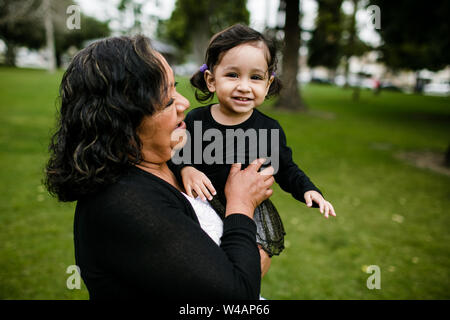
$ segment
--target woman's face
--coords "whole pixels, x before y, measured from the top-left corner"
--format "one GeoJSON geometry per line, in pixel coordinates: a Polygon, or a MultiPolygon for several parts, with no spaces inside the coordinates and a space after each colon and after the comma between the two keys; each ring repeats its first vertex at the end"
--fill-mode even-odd
{"type": "Polygon", "coordinates": [[[186,126],[183,120],[185,116],[184,111],[189,108],[189,101],[183,96],[176,91],[176,86],[173,71],[163,56],[159,54],[157,55],[161,60],[164,67],[167,79],[169,84],[168,95],[165,100],[162,110],[156,113],[152,116],[148,116],[144,118],[138,130],[138,134],[142,143],[142,153],[145,161],[153,163],[162,163],[168,161],[171,157],[174,149],[181,148],[185,141],[185,132],[186,126]]]}

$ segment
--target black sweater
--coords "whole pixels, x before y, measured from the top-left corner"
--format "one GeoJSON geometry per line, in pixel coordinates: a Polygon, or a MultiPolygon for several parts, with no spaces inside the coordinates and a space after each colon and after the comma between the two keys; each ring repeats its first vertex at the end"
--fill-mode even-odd
{"type": "MultiPolygon", "coordinates": [[[[176,154],[168,164],[181,182],[180,170],[187,165],[191,165],[208,176],[222,201],[225,203],[224,188],[232,163],[237,162],[242,162],[244,168],[257,157],[266,156],[279,161],[276,165],[272,160],[272,165],[277,171],[274,176],[275,180],[284,191],[291,193],[294,198],[304,203],[304,192],[313,190],[322,193],[310,180],[306,174],[295,164],[292,158],[292,150],[287,145],[285,133],[279,123],[274,119],[269,117],[255,108],[252,114],[246,121],[237,125],[223,125],[215,121],[211,114],[211,105],[192,109],[187,115],[185,119],[187,130],[190,134],[185,147],[176,154]],[[215,137],[204,139],[205,131],[215,132],[209,129],[216,129],[220,131],[222,138],[222,154],[219,158],[221,163],[208,163],[202,156],[205,152],[205,148],[214,149],[215,137]],[[244,137],[244,142],[226,133],[230,129],[236,131],[241,130],[248,132],[252,131],[256,133],[256,143],[252,143],[250,138],[244,137]],[[271,131],[278,131],[277,141],[271,138],[271,131]],[[234,150],[231,156],[230,151],[234,143],[234,150]],[[264,150],[261,146],[261,142],[267,146],[264,150]],[[239,157],[245,161],[238,161],[239,157]],[[201,145],[197,142],[201,140],[201,145]],[[230,158],[234,155],[234,159],[230,158]]],[[[216,152],[210,152],[216,157],[216,152]]],[[[314,203],[314,208],[318,205],[314,203]]]]}
{"type": "Polygon", "coordinates": [[[80,268],[82,277],[88,289],[91,299],[144,299],[148,298],[169,299],[258,299],[261,279],[260,258],[255,239],[256,227],[253,220],[242,214],[230,214],[224,221],[224,231],[219,248],[201,228],[194,211],[187,199],[175,188],[163,180],[147,172],[132,166],[121,179],[101,192],[78,201],[75,214],[74,233],[76,263],[80,268]]]}

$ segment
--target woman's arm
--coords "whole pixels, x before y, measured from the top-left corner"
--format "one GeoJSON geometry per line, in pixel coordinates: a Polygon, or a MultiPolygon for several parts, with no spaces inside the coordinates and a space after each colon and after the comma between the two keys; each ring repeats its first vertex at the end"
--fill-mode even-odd
{"type": "Polygon", "coordinates": [[[183,208],[154,205],[154,201],[142,202],[142,199],[135,199],[137,203],[141,202],[142,207],[136,205],[127,209],[117,203],[101,222],[102,226],[97,234],[97,244],[101,251],[99,252],[103,265],[117,275],[118,283],[125,282],[132,287],[137,287],[148,296],[201,299],[258,299],[260,285],[260,260],[255,241],[256,228],[253,221],[245,215],[235,214],[224,219],[224,230],[220,249],[194,221],[183,213],[183,208]]]}
{"type": "Polygon", "coordinates": [[[269,194],[267,188],[274,182],[267,178],[251,181],[253,176],[261,174],[250,172],[254,167],[241,171],[235,167],[229,194],[235,194],[235,201],[229,201],[232,205],[224,221],[224,229],[220,248],[216,245],[194,220],[185,213],[190,207],[187,201],[161,201],[164,197],[164,192],[157,194],[136,183],[128,186],[116,186],[117,190],[107,199],[97,199],[97,203],[107,204],[100,210],[94,210],[95,225],[92,229],[96,241],[90,241],[98,248],[97,253],[102,265],[116,275],[119,283],[125,282],[126,286],[137,287],[148,296],[201,299],[258,299],[261,279],[260,257],[256,242],[256,227],[252,217],[254,209],[249,204],[249,200],[259,202],[269,194]],[[237,192],[234,186],[241,185],[243,180],[255,185],[254,189],[248,188],[247,194],[237,192]]]}

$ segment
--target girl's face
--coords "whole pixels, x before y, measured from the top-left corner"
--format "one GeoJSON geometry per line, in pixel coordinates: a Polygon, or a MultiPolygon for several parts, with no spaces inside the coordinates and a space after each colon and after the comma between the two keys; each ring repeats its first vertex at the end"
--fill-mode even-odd
{"type": "Polygon", "coordinates": [[[216,93],[221,109],[231,115],[241,115],[250,113],[253,108],[257,107],[263,103],[273,79],[268,73],[268,65],[267,60],[268,50],[263,42],[257,42],[255,43],[245,43],[228,50],[221,58],[219,62],[214,68],[212,74],[209,70],[205,71],[205,80],[209,90],[216,93]]]}
{"type": "Polygon", "coordinates": [[[158,55],[164,66],[167,78],[169,83],[168,96],[164,104],[164,109],[151,116],[145,117],[138,129],[138,133],[142,143],[142,152],[145,160],[154,163],[161,163],[170,159],[174,148],[178,148],[182,147],[181,143],[184,142],[184,133],[186,127],[184,121],[184,111],[189,107],[189,103],[187,99],[176,91],[176,85],[172,69],[162,55],[158,55]]]}

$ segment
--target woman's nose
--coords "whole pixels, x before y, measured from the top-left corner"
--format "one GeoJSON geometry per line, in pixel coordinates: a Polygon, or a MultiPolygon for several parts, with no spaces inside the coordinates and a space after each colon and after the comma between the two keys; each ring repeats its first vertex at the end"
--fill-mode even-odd
{"type": "Polygon", "coordinates": [[[178,93],[177,92],[178,96],[176,100],[176,103],[177,109],[179,112],[183,112],[190,107],[190,103],[189,102],[184,96],[178,93]]]}

